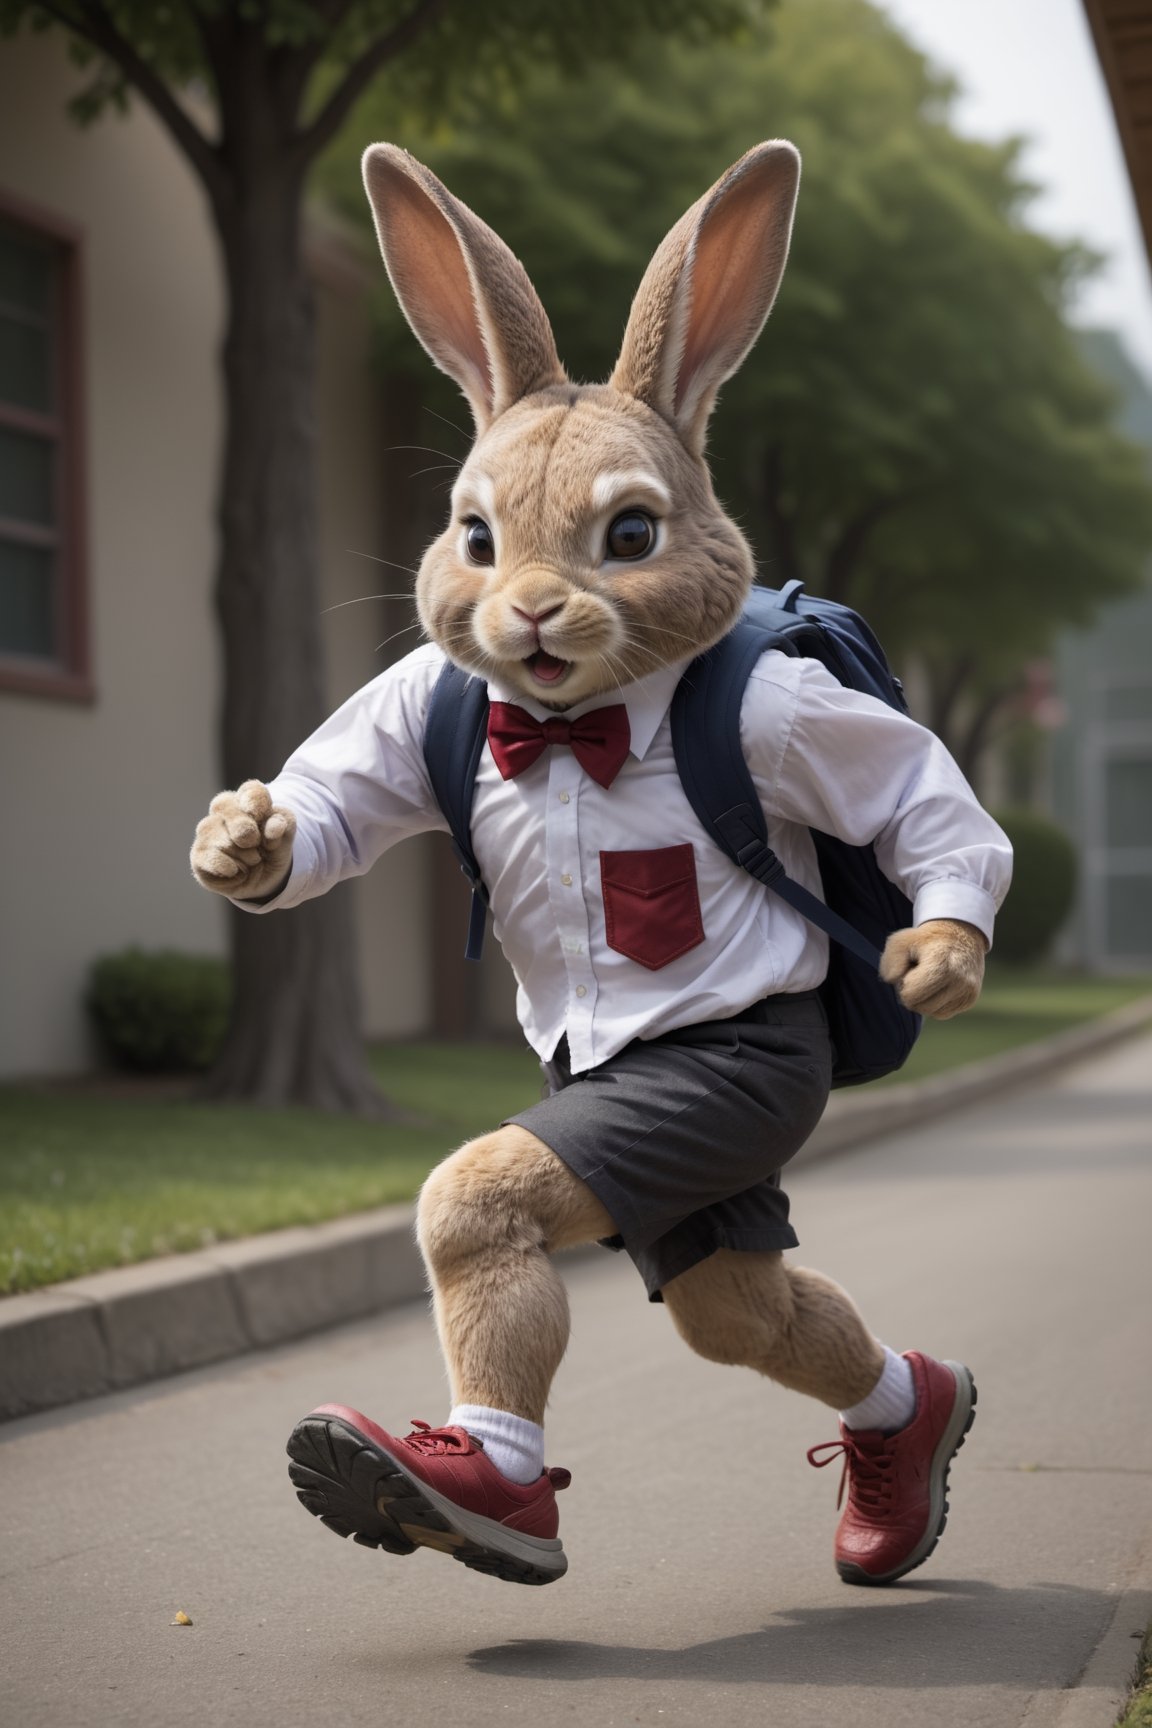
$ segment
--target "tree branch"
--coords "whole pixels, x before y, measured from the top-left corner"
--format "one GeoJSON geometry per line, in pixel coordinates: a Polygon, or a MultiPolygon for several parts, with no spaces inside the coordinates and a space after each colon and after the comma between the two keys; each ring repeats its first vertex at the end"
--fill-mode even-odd
{"type": "Polygon", "coordinates": [[[178,101],[161,76],[143,59],[117,29],[101,3],[86,4],[77,16],[56,0],[37,0],[42,10],[72,33],[90,44],[123,73],[124,77],[149,105],[198,174],[214,204],[227,193],[227,178],[216,148],[178,101]]]}
{"type": "Polygon", "coordinates": [[[222,44],[213,25],[196,4],[194,0],[182,0],[183,9],[188,16],[200,42],[205,63],[214,83],[218,97],[220,84],[222,44]]]}
{"type": "Polygon", "coordinates": [[[1005,710],[1019,694],[1019,680],[995,686],[980,704],[964,729],[958,748],[953,752],[958,764],[970,783],[975,784],[980,758],[992,739],[994,723],[1005,714],[1005,710]]]}
{"type": "Polygon", "coordinates": [[[311,124],[298,134],[295,145],[299,166],[306,164],[331,140],[357,100],[384,66],[434,25],[447,7],[449,0],[416,0],[410,12],[360,56],[347,71],[311,124]]]}
{"type": "Polygon", "coordinates": [[[821,580],[822,591],[829,599],[844,602],[847,597],[853,575],[869,538],[879,522],[912,501],[924,487],[881,495],[851,519],[840,532],[827,557],[821,580]]]}
{"type": "Polygon", "coordinates": [[[936,670],[931,680],[929,728],[943,739],[947,739],[951,732],[955,707],[977,667],[975,654],[965,653],[955,658],[946,670],[936,670]]]}
{"type": "Polygon", "coordinates": [[[280,125],[287,138],[295,135],[306,89],[313,72],[329,48],[332,37],[344,23],[351,7],[351,0],[311,0],[311,10],[320,23],[310,42],[291,46],[284,44],[271,49],[268,56],[270,88],[280,125]]]}

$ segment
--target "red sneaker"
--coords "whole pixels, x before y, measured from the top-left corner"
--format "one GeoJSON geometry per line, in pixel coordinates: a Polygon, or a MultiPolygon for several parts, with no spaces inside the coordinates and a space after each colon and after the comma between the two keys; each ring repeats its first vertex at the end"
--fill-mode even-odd
{"type": "Polygon", "coordinates": [[[405,1439],[394,1437],[352,1408],[323,1404],[297,1424],[288,1442],[289,1474],[302,1504],[338,1535],[397,1554],[410,1554],[419,1546],[443,1551],[473,1569],[523,1584],[546,1584],[564,1575],[568,1563],[557,1535],[558,1517],[554,1491],[568,1486],[570,1473],[558,1468],[546,1469],[535,1482],[522,1486],[504,1477],[484,1453],[481,1444],[460,1427],[433,1428],[420,1421],[405,1439]]]}
{"type": "Polygon", "coordinates": [[[936,1361],[915,1351],[904,1353],[914,1376],[917,1405],[913,1420],[893,1435],[841,1428],[841,1440],[813,1448],[808,1452],[809,1463],[822,1468],[840,1454],[845,1459],[838,1507],[848,1486],[848,1502],[835,1537],[836,1568],[845,1583],[880,1586],[894,1581],[921,1564],[933,1551],[946,1523],[949,1466],[974,1421],[976,1392],[970,1371],[961,1363],[936,1361]]]}

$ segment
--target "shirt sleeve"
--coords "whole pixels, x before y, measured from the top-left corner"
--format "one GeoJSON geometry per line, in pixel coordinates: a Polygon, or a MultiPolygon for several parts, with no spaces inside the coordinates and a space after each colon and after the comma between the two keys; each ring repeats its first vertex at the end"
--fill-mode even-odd
{"type": "Polygon", "coordinates": [[[234,901],[242,910],[259,913],[290,907],[322,894],[342,880],[364,874],[385,851],[409,835],[448,828],[433,795],[424,761],[423,741],[429,698],[444,657],[438,649],[425,647],[415,651],[356,693],[296,750],[268,788],[275,805],[292,810],[297,822],[290,879],[278,895],[260,903],[234,901]]]}
{"type": "Polygon", "coordinates": [[[991,944],[994,917],[1010,885],[1012,854],[1007,836],[984,810],[949,752],[930,731],[878,699],[844,688],[818,661],[768,653],[753,671],[742,718],[746,749],[769,813],[820,831],[856,846],[873,845],[881,870],[913,901],[915,925],[937,918],[961,919],[978,927],[991,944]]]}

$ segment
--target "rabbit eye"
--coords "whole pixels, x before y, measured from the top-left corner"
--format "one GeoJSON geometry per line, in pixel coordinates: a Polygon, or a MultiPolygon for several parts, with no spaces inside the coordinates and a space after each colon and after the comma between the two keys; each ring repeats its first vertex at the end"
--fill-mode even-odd
{"type": "Polygon", "coordinates": [[[607,535],[607,551],[613,559],[636,559],[647,553],[655,543],[656,533],[654,520],[645,513],[637,510],[631,510],[620,515],[612,522],[607,535]]]}
{"type": "Polygon", "coordinates": [[[495,563],[495,549],[494,540],[490,529],[484,521],[478,518],[471,518],[468,523],[465,543],[469,558],[473,563],[490,566],[495,563]]]}

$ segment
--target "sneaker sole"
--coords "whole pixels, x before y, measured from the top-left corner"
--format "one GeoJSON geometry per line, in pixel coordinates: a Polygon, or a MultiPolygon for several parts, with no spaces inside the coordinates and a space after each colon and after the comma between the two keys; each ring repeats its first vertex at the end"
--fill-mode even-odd
{"type": "Polygon", "coordinates": [[[951,1462],[963,1445],[975,1419],[977,1392],[973,1377],[964,1364],[947,1360],[944,1364],[955,1373],[957,1384],[952,1416],[934,1452],[930,1472],[930,1497],[929,1516],[925,1534],[901,1565],[883,1574],[873,1575],[851,1562],[837,1562],[837,1571],[844,1582],[855,1585],[880,1586],[892,1583],[923,1564],[935,1549],[947,1522],[949,1474],[951,1462]]]}
{"type": "Polygon", "coordinates": [[[568,1568],[560,1539],[536,1538],[459,1507],[411,1473],[399,1460],[338,1417],[309,1416],[298,1423],[288,1441],[289,1475],[301,1504],[338,1536],[397,1555],[407,1555],[422,1547],[445,1553],[471,1569],[511,1582],[541,1586],[562,1577],[568,1568]]]}

